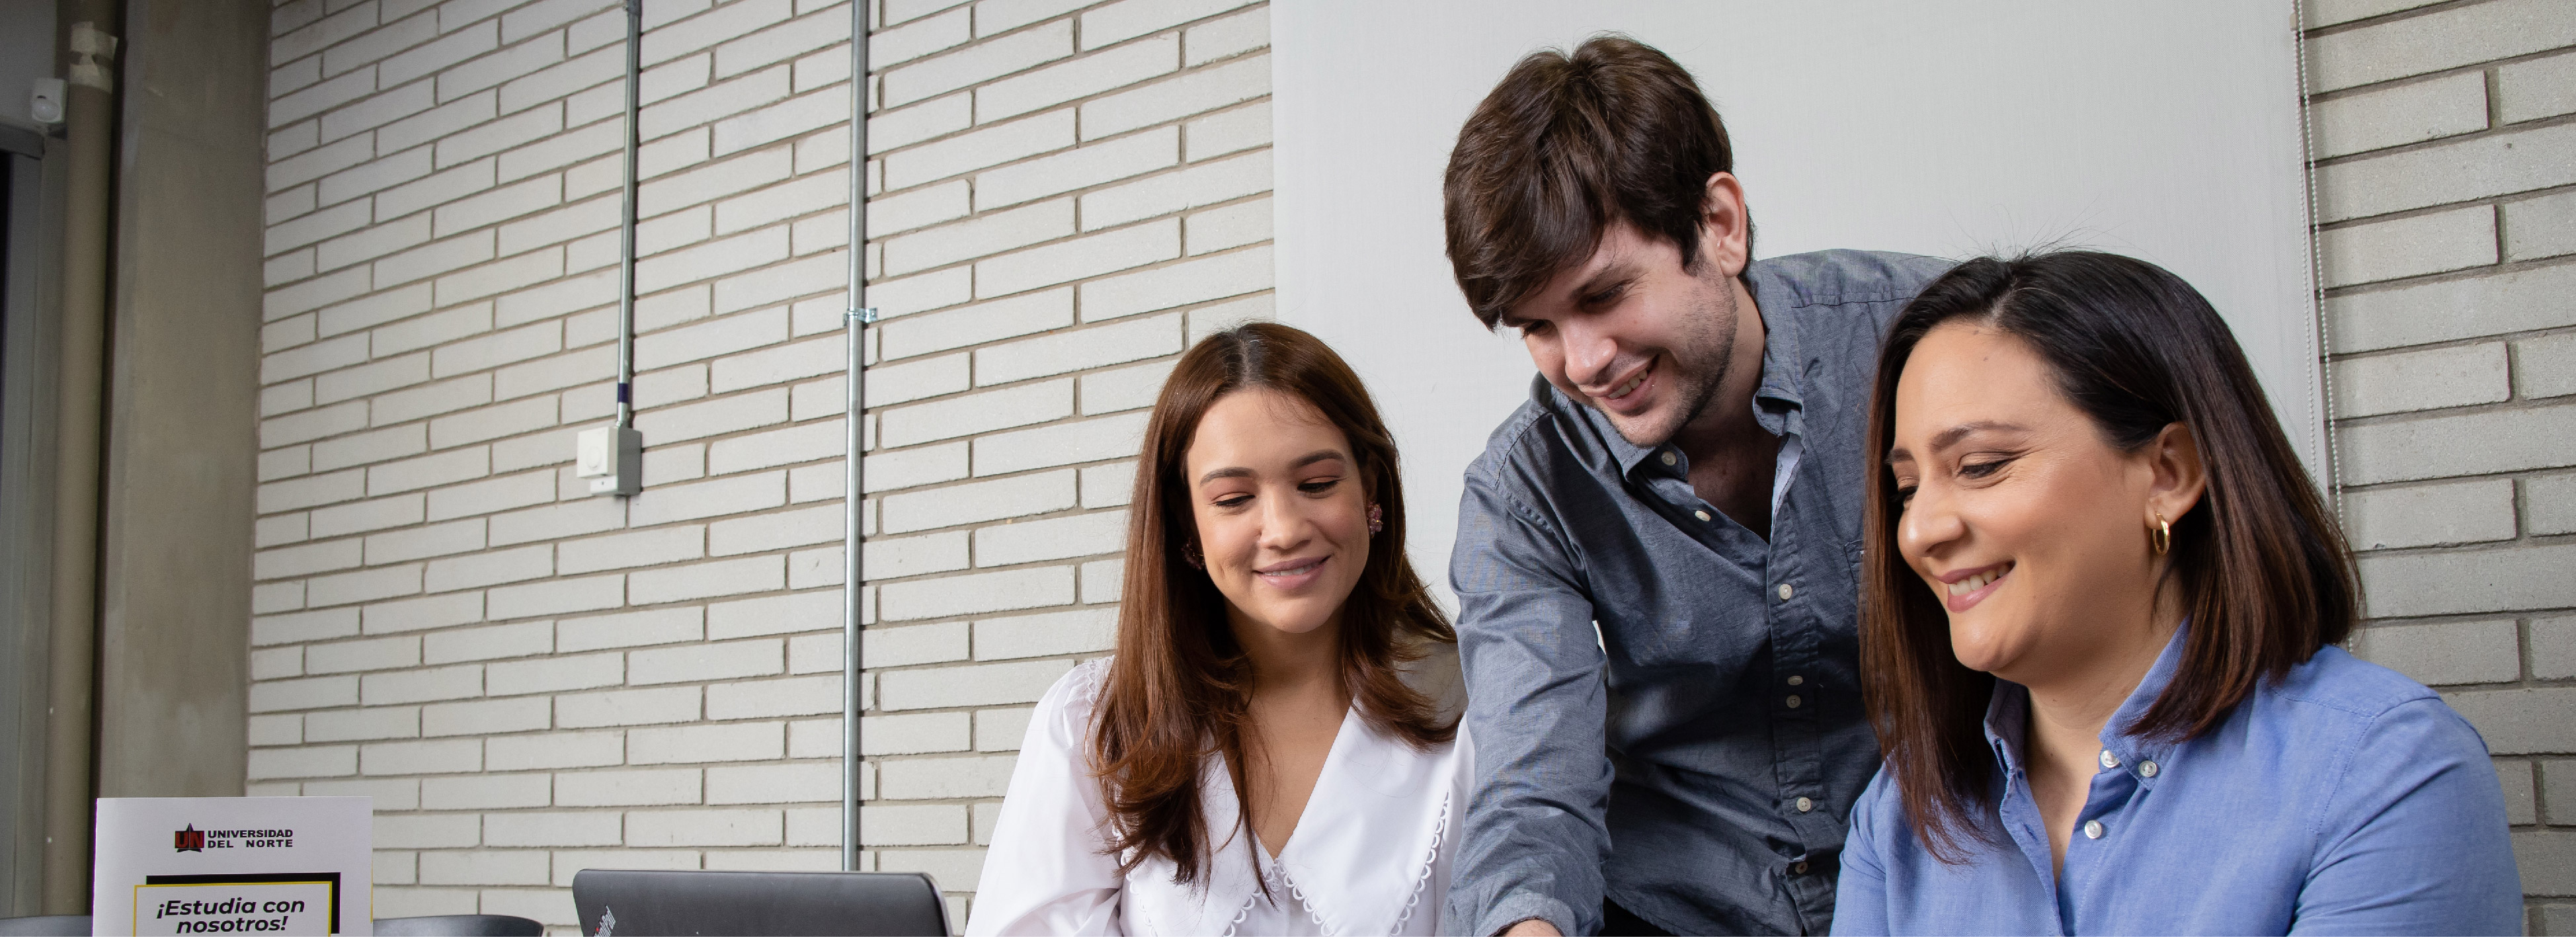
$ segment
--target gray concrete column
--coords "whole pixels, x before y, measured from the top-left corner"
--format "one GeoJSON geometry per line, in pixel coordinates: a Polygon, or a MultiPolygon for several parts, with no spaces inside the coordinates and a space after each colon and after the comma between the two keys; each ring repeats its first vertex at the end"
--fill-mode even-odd
{"type": "Polygon", "coordinates": [[[239,796],[245,781],[248,628],[256,449],[268,3],[263,0],[128,0],[127,13],[101,548],[98,666],[97,792],[101,796],[239,796]]]}

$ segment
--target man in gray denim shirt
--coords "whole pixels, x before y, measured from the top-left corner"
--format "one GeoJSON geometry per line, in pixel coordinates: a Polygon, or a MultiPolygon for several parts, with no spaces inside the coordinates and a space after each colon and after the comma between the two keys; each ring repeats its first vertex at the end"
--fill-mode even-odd
{"type": "Polygon", "coordinates": [[[1527,402],[1499,427],[1467,474],[1452,572],[1477,765],[1449,898],[1451,919],[1474,933],[1823,933],[1829,928],[1845,817],[1880,760],[1860,704],[1855,620],[1867,395],[1883,325],[1948,262],[1897,254],[1833,251],[1750,262],[1751,225],[1723,126],[1689,75],[1661,53],[1621,37],[1522,59],[1463,127],[1444,182],[1448,249],[1463,293],[1486,326],[1518,328],[1540,372],[1527,402]]]}

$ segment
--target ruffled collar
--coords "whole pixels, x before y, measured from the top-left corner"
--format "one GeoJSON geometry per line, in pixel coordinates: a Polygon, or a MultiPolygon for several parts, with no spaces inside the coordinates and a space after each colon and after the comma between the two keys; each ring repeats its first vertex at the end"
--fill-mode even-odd
{"type": "Polygon", "coordinates": [[[1399,932],[1412,918],[1438,914],[1437,897],[1428,895],[1429,875],[1459,804],[1452,804],[1455,744],[1425,753],[1376,730],[1354,709],[1347,711],[1296,829],[1276,860],[1266,854],[1241,822],[1239,799],[1221,758],[1213,757],[1202,767],[1203,815],[1217,847],[1203,888],[1184,890],[1171,885],[1173,866],[1166,860],[1149,860],[1130,873],[1129,913],[1145,917],[1143,931],[1185,934],[1232,934],[1266,900],[1286,914],[1308,917],[1323,934],[1381,934],[1399,932]],[[1261,888],[1264,877],[1271,881],[1267,898],[1261,888]],[[1160,900],[1141,900],[1148,891],[1160,900]]]}

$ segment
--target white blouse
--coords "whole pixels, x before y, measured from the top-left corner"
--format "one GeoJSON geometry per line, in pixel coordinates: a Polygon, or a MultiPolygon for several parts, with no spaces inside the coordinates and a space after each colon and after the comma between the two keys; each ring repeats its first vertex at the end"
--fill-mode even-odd
{"type": "Polygon", "coordinates": [[[1460,816],[1465,811],[1473,749],[1462,727],[1455,741],[1424,751],[1374,729],[1354,710],[1347,711],[1295,831],[1277,858],[1245,840],[1252,835],[1238,821],[1239,802],[1221,757],[1211,756],[1202,773],[1202,811],[1214,847],[1208,875],[1194,886],[1174,885],[1174,864],[1153,858],[1122,877],[1105,833],[1108,821],[1097,782],[1088,771],[1090,721],[1109,660],[1081,664],[1054,685],[1036,707],[996,826],[967,926],[967,935],[1042,934],[1335,935],[1448,933],[1441,923],[1460,816]]]}

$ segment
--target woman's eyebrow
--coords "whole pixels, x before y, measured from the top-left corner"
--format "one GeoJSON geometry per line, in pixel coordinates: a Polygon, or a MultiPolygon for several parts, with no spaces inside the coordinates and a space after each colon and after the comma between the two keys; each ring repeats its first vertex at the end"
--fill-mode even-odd
{"type": "MultiPolygon", "coordinates": [[[[1256,477],[1257,473],[1249,467],[1230,466],[1211,469],[1199,477],[1197,483],[1202,484],[1219,479],[1256,477]]],[[[1350,456],[1338,450],[1325,449],[1312,452],[1298,458],[1289,465],[1291,469],[1299,469],[1319,462],[1336,460],[1348,461],[1350,456]]]]}
{"type": "Polygon", "coordinates": [[[2021,431],[2026,428],[2016,424],[1993,421],[1975,421],[1954,426],[1935,435],[1932,439],[1929,447],[1930,451],[1937,452],[1950,448],[1966,437],[1974,433],[1984,431],[2021,431]]]}
{"type": "MultiPolygon", "coordinates": [[[[1926,451],[1937,453],[1953,446],[1969,435],[1981,431],[2022,431],[2027,429],[2021,425],[1995,421],[1978,421],[1958,425],[1937,434],[1933,437],[1926,451]]],[[[1891,448],[1883,460],[1884,464],[1893,465],[1901,461],[1913,461],[1915,457],[1909,449],[1900,446],[1891,448]]]]}

